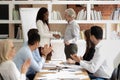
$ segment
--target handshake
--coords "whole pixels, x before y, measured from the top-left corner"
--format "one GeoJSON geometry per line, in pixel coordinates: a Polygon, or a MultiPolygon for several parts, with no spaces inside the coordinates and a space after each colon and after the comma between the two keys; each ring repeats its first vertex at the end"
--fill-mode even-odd
{"type": "Polygon", "coordinates": [[[56,39],[60,39],[58,38],[62,37],[58,34],[53,34],[53,35],[56,39]]]}
{"type": "Polygon", "coordinates": [[[59,39],[61,37],[61,33],[59,32],[53,32],[53,36],[57,39],[59,39]]]}

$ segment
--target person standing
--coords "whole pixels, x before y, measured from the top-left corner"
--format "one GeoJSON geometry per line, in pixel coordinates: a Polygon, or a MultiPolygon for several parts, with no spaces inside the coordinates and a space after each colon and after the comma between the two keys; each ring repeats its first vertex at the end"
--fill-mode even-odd
{"type": "Polygon", "coordinates": [[[78,48],[76,44],[76,41],[80,39],[80,28],[78,24],[76,23],[74,19],[75,19],[76,15],[75,11],[71,8],[67,9],[65,11],[65,18],[68,23],[67,26],[64,37],[64,41],[65,47],[64,49],[67,61],[69,63],[73,62],[73,61],[70,55],[73,54],[77,54],[78,48]]]}
{"type": "MultiPolygon", "coordinates": [[[[41,38],[40,42],[40,46],[39,50],[41,53],[41,50],[44,46],[45,45],[47,44],[50,45],[50,42],[51,38],[60,38],[60,35],[56,34],[50,33],[50,29],[48,21],[48,9],[44,7],[43,7],[41,8],[40,8],[37,14],[36,20],[36,24],[41,38]]],[[[48,53],[47,60],[50,60],[52,53],[50,53],[49,55],[48,53]]]]}

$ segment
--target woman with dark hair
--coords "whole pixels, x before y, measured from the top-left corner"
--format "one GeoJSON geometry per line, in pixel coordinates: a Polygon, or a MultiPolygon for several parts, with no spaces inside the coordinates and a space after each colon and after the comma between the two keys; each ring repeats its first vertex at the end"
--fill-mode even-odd
{"type": "MultiPolygon", "coordinates": [[[[86,50],[84,55],[82,56],[84,57],[80,57],[84,60],[89,61],[93,58],[95,51],[95,45],[91,42],[90,37],[90,29],[86,30],[85,29],[84,33],[86,44],[86,50]]],[[[74,63],[77,65],[79,65],[79,62],[74,63]]]]}
{"type": "MultiPolygon", "coordinates": [[[[40,41],[40,49],[39,47],[40,53],[42,52],[41,51],[45,44],[46,46],[46,44],[50,45],[50,39],[55,37],[56,38],[60,38],[60,35],[56,34],[54,34],[50,33],[50,30],[48,20],[48,9],[44,7],[43,7],[41,8],[40,8],[37,14],[36,20],[36,24],[40,35],[41,40],[40,41]]],[[[47,59],[50,60],[51,53],[50,55],[49,53],[47,59]]],[[[41,55],[42,55],[43,54],[41,54],[41,55]]]]}
{"type": "Polygon", "coordinates": [[[85,53],[83,57],[83,60],[90,61],[92,58],[94,54],[95,50],[95,45],[91,42],[90,37],[90,30],[89,29],[84,32],[86,43],[86,49],[85,53]]]}
{"type": "MultiPolygon", "coordinates": [[[[40,20],[44,23],[42,24],[45,24],[49,25],[48,22],[48,9],[44,7],[43,7],[41,8],[40,8],[37,14],[36,21],[37,23],[39,19],[40,20]]],[[[38,27],[38,26],[37,25],[37,27],[38,27]]]]}

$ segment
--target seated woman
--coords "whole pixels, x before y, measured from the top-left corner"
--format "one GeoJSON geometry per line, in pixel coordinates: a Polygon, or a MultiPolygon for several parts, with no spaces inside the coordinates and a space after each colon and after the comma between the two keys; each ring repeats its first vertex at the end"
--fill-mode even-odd
{"type": "Polygon", "coordinates": [[[25,76],[28,69],[30,65],[30,59],[27,59],[22,66],[21,71],[20,73],[16,66],[14,62],[12,60],[15,54],[15,48],[12,41],[10,40],[3,40],[5,41],[0,41],[0,73],[4,80],[26,80],[26,76],[25,76]]]}
{"type": "MultiPolygon", "coordinates": [[[[84,57],[79,57],[84,60],[89,61],[93,58],[95,51],[95,45],[91,42],[90,37],[90,29],[86,30],[84,32],[86,44],[86,50],[84,55],[82,56],[84,57]]],[[[75,62],[76,65],[79,65],[79,62],[75,62]]],[[[70,61],[70,63],[71,63],[71,62],[70,61]]]]}
{"type": "Polygon", "coordinates": [[[95,50],[95,45],[91,42],[90,37],[90,29],[89,29],[84,32],[86,44],[86,49],[85,53],[83,57],[83,60],[89,61],[93,58],[95,50]]]}

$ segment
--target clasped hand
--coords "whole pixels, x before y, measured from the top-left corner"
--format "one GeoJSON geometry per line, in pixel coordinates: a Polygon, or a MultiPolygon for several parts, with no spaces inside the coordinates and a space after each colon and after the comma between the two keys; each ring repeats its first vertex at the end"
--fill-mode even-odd
{"type": "Polygon", "coordinates": [[[41,50],[42,54],[42,55],[46,56],[52,51],[52,47],[51,47],[46,44],[41,50]]]}

